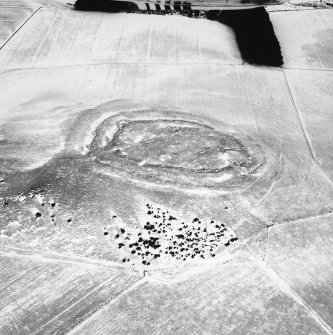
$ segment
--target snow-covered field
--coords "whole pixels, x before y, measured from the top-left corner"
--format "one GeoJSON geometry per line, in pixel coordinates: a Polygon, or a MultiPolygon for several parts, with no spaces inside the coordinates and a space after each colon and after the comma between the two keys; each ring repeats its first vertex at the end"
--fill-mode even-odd
{"type": "Polygon", "coordinates": [[[328,9],[282,11],[267,9],[283,58],[283,66],[251,65],[242,48],[238,29],[225,18],[211,20],[169,15],[75,11],[63,1],[0,1],[0,74],[0,297],[0,334],[318,334],[333,334],[332,257],[333,179],[333,106],[333,11],[328,9]]]}

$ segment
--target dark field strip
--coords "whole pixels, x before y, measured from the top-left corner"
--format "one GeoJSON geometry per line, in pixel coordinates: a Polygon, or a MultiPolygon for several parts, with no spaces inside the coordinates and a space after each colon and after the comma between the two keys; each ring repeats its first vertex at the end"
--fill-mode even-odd
{"type": "Polygon", "coordinates": [[[149,10],[145,11],[139,10],[136,4],[130,2],[101,0],[97,1],[83,0],[78,0],[75,4],[75,8],[79,10],[109,12],[120,12],[148,14],[163,15],[179,15],[196,18],[202,18],[220,22],[221,24],[226,25],[233,29],[239,50],[244,61],[250,64],[277,67],[283,66],[283,59],[279,42],[276,36],[271,22],[269,16],[264,7],[260,7],[252,9],[240,10],[221,10],[205,11],[193,10],[165,11],[157,10],[153,11],[149,10]]]}
{"type": "Polygon", "coordinates": [[[230,11],[222,11],[217,16],[215,11],[208,15],[209,19],[215,20],[232,28],[235,34],[237,43],[242,56],[243,60],[249,64],[279,67],[283,65],[283,59],[279,42],[276,36],[271,22],[269,16],[264,7],[261,7],[253,9],[230,11]]]}

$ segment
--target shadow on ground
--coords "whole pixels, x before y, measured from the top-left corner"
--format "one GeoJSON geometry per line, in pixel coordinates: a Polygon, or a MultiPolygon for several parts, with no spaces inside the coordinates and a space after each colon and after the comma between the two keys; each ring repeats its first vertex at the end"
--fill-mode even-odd
{"type": "Polygon", "coordinates": [[[207,11],[190,10],[178,11],[140,11],[135,3],[130,2],[101,0],[97,1],[87,0],[78,0],[75,4],[75,9],[80,10],[97,11],[117,13],[117,12],[138,13],[162,15],[170,15],[175,14],[190,17],[198,17],[220,22],[220,23],[228,26],[233,29],[240,52],[244,62],[255,65],[261,65],[266,66],[279,67],[283,65],[283,60],[279,43],[275,34],[269,15],[263,7],[253,8],[255,9],[237,10],[207,11]]]}

